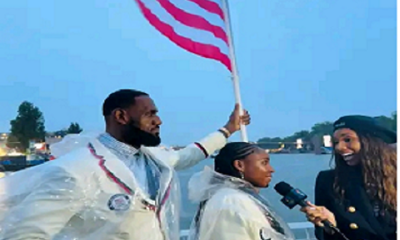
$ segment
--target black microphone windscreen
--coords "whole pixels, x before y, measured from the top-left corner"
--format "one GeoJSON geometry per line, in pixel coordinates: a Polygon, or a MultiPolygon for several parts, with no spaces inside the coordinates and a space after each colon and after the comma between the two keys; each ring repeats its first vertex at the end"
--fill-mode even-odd
{"type": "Polygon", "coordinates": [[[280,194],[280,195],[285,196],[294,188],[292,187],[288,184],[287,183],[282,181],[275,185],[274,189],[280,194]]]}

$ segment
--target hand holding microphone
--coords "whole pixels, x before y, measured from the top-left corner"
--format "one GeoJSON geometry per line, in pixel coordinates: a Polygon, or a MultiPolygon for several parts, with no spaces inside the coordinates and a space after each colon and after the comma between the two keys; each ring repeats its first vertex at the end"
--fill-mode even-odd
{"type": "Polygon", "coordinates": [[[291,209],[297,205],[302,206],[301,211],[307,214],[307,218],[312,222],[317,225],[323,227],[326,232],[330,234],[338,233],[343,239],[348,240],[348,239],[336,226],[336,222],[334,214],[332,213],[324,207],[318,206],[312,204],[308,201],[306,201],[307,195],[298,189],[294,188],[285,182],[279,182],[274,188],[279,194],[283,196],[281,200],[282,203],[291,209]]]}
{"type": "Polygon", "coordinates": [[[308,220],[318,226],[323,227],[324,227],[324,225],[323,221],[327,221],[331,223],[332,225],[336,227],[336,220],[334,214],[324,207],[322,206],[317,206],[306,200],[307,206],[303,206],[300,210],[306,214],[308,220]]]}

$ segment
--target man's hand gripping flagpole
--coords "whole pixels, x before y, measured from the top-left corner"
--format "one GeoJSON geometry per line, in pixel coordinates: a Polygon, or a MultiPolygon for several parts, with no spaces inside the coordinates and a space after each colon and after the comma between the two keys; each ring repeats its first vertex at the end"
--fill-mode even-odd
{"type": "MultiPolygon", "coordinates": [[[[231,76],[233,85],[236,104],[238,104],[240,117],[241,116],[245,115],[244,114],[240,91],[239,78],[238,74],[235,54],[233,40],[232,31],[231,27],[228,0],[222,0],[222,5],[225,18],[226,31],[227,33],[229,48],[229,55],[231,63],[232,69],[231,76]]],[[[246,127],[242,122],[240,125],[241,134],[241,138],[243,142],[248,142],[248,139],[246,127]]]]}

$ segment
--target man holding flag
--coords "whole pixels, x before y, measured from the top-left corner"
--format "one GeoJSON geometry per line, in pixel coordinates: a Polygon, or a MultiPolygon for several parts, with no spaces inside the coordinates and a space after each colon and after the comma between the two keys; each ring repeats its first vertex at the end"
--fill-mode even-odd
{"type": "Polygon", "coordinates": [[[250,122],[249,114],[242,110],[238,76],[229,19],[227,0],[135,0],[144,16],[157,30],[173,42],[184,49],[200,56],[216,60],[225,65],[232,75],[236,103],[235,108],[227,124],[222,128],[203,139],[179,151],[166,151],[156,147],[160,143],[159,130],[161,123],[154,104],[148,94],[132,90],[121,90],[110,95],[103,104],[103,112],[106,122],[106,132],[97,136],[81,136],[77,139],[66,139],[52,150],[57,160],[19,172],[0,180],[0,239],[15,240],[37,239],[42,240],[84,240],[179,240],[179,187],[174,169],[184,169],[194,165],[225,145],[227,137],[240,129],[243,141],[248,141],[245,126],[250,122]]]}
{"type": "Polygon", "coordinates": [[[21,171],[0,180],[0,239],[15,240],[37,239],[42,240],[58,239],[91,240],[179,240],[179,184],[174,170],[185,169],[194,165],[225,145],[229,136],[240,129],[240,124],[248,125],[251,119],[247,113],[240,117],[238,104],[225,126],[201,140],[178,151],[170,151],[156,147],[161,143],[160,134],[161,120],[157,114],[157,108],[147,93],[134,90],[120,90],[109,95],[102,106],[106,125],[105,133],[93,136],[79,135],[73,138],[66,137],[63,141],[52,146],[52,151],[57,159],[41,165],[21,171]]]}

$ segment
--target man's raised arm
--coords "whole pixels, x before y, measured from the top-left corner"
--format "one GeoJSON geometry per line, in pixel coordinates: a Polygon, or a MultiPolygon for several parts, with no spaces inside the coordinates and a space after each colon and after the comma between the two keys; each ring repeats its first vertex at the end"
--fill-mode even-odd
{"type": "Polygon", "coordinates": [[[229,137],[234,133],[239,130],[241,124],[248,125],[250,122],[250,116],[247,111],[244,111],[244,115],[240,117],[239,110],[239,105],[236,103],[235,108],[231,114],[229,119],[226,125],[215,132],[210,134],[201,140],[197,142],[191,144],[182,149],[175,151],[169,151],[169,156],[162,159],[167,159],[167,163],[172,166],[177,170],[182,170],[193,166],[205,159],[218,150],[225,146],[229,137]]]}

